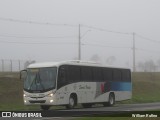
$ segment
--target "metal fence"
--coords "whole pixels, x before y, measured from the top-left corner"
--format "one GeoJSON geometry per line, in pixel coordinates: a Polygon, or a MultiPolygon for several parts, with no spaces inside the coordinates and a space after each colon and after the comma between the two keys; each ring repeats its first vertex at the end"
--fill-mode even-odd
{"type": "MultiPolygon", "coordinates": [[[[0,72],[17,72],[26,68],[27,68],[28,65],[32,63],[36,63],[35,62],[34,60],[21,60],[5,59],[0,59],[0,72]]],[[[160,65],[150,64],[144,64],[140,65],[136,65],[136,72],[160,72],[160,65]]]]}
{"type": "Polygon", "coordinates": [[[24,69],[31,63],[36,62],[32,60],[13,60],[5,59],[1,59],[0,62],[0,72],[16,72],[24,69]]]}

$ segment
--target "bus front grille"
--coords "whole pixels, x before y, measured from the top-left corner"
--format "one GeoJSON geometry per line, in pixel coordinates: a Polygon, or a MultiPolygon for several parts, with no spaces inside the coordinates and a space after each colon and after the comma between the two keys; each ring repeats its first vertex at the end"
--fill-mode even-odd
{"type": "Polygon", "coordinates": [[[45,103],[47,101],[45,100],[29,100],[30,103],[45,103]]]}
{"type": "Polygon", "coordinates": [[[45,98],[43,97],[29,97],[32,98],[45,98]]]}

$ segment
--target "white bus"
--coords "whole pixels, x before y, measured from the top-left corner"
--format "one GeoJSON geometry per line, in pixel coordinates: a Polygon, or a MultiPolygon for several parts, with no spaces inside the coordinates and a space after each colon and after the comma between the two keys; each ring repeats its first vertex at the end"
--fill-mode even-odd
{"type": "Polygon", "coordinates": [[[101,103],[105,106],[110,106],[114,105],[116,101],[126,100],[131,98],[132,94],[131,72],[130,69],[107,67],[102,66],[98,64],[88,62],[76,61],[66,61],[64,62],[54,62],[40,63],[36,63],[29,65],[26,71],[26,77],[24,77],[24,73],[21,70],[21,77],[24,81],[24,94],[23,96],[25,105],[40,105],[42,110],[47,110],[53,105],[62,105],[66,106],[66,108],[70,109],[75,107],[79,102],[84,107],[90,107],[94,104],[101,103]]]}

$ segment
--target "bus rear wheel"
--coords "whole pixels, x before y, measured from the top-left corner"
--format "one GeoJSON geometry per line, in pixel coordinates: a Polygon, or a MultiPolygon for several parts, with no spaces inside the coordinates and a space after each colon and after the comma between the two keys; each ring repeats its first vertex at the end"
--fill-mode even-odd
{"type": "Polygon", "coordinates": [[[41,109],[44,110],[49,110],[50,106],[46,105],[41,105],[41,109]]]}
{"type": "Polygon", "coordinates": [[[115,103],[115,97],[114,93],[110,93],[109,96],[108,102],[103,103],[104,106],[113,106],[115,103]]]}
{"type": "Polygon", "coordinates": [[[67,109],[73,109],[74,108],[76,104],[76,100],[74,96],[72,94],[69,99],[69,104],[67,105],[66,106],[67,109]]]}
{"type": "Polygon", "coordinates": [[[113,93],[110,93],[109,98],[108,104],[109,106],[113,106],[115,103],[115,97],[113,93]]]}

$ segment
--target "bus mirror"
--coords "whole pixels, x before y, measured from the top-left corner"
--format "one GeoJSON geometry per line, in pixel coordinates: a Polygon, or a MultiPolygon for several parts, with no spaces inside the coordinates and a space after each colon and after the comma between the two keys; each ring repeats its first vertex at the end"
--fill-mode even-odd
{"type": "Polygon", "coordinates": [[[20,71],[20,78],[21,80],[25,80],[25,79],[27,75],[27,70],[24,70],[20,71]]]}

